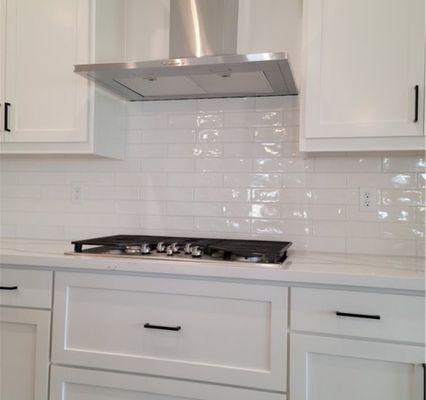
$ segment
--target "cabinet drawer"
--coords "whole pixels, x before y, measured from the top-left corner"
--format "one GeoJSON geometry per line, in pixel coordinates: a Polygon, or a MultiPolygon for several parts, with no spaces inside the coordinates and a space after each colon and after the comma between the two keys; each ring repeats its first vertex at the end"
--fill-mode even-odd
{"type": "Polygon", "coordinates": [[[317,332],[379,339],[396,340],[417,343],[425,343],[425,297],[415,296],[332,290],[305,288],[291,288],[291,330],[317,332]]]}
{"type": "Polygon", "coordinates": [[[6,268],[0,268],[0,305],[29,307],[36,308],[44,308],[51,309],[52,285],[52,271],[29,270],[6,268]]]}
{"type": "Polygon", "coordinates": [[[208,281],[73,273],[57,273],[55,283],[55,300],[53,342],[53,361],[58,363],[149,374],[284,391],[286,372],[286,318],[287,288],[258,285],[250,285],[208,281]]]}
{"type": "Polygon", "coordinates": [[[108,399],[132,400],[137,399],[164,400],[278,400],[286,400],[285,394],[263,392],[258,391],[207,384],[152,377],[130,375],[99,371],[53,366],[51,372],[51,381],[50,400],[57,400],[108,399]]]}

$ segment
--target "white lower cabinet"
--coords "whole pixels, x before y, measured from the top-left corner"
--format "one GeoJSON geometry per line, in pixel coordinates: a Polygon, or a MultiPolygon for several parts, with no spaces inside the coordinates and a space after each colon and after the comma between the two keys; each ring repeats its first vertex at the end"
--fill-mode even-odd
{"type": "Polygon", "coordinates": [[[287,325],[287,288],[276,286],[183,279],[140,277],[117,275],[72,273],[56,273],[54,297],[52,356],[53,363],[193,380],[282,392],[286,391],[287,325]]]}
{"type": "Polygon", "coordinates": [[[422,365],[425,361],[425,347],[399,344],[372,342],[360,340],[337,338],[300,334],[290,334],[290,375],[289,400],[424,400],[424,370],[422,365]]]}
{"type": "Polygon", "coordinates": [[[48,400],[48,382],[50,335],[50,312],[45,310],[34,310],[5,307],[0,307],[0,400],[48,400]]]}
{"type": "Polygon", "coordinates": [[[53,366],[51,372],[50,400],[180,400],[286,400],[285,394],[261,392],[254,390],[221,386],[202,383],[175,380],[144,376],[130,375],[119,373],[53,366]]]}

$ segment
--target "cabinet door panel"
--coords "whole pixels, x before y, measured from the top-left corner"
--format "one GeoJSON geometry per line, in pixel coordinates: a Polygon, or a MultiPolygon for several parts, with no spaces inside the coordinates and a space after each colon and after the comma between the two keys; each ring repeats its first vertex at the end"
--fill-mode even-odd
{"type": "Polygon", "coordinates": [[[423,393],[423,369],[421,365],[424,361],[424,348],[420,347],[332,338],[296,334],[292,334],[290,338],[290,368],[291,400],[383,400],[420,400],[423,393]]]}
{"type": "Polygon", "coordinates": [[[285,391],[286,383],[286,315],[287,289],[269,286],[157,278],[89,274],[57,273],[55,280],[55,302],[52,357],[55,363],[149,374],[281,391],[285,391]],[[173,328],[168,330],[155,329],[159,326],[173,328]]]}
{"type": "Polygon", "coordinates": [[[47,400],[48,390],[48,380],[50,332],[50,311],[30,310],[0,307],[0,398],[7,400],[47,400]]]}
{"type": "Polygon", "coordinates": [[[125,400],[251,400],[286,400],[283,394],[254,391],[240,388],[234,388],[194,382],[189,382],[151,377],[108,372],[82,370],[75,368],[52,366],[51,379],[50,400],[110,400],[114,399],[125,400]]]}
{"type": "Polygon", "coordinates": [[[5,100],[11,104],[9,114],[11,134],[6,137],[9,142],[77,142],[87,140],[89,83],[73,73],[73,68],[76,62],[89,62],[89,21],[91,2],[80,0],[5,0],[6,20],[4,29],[6,33],[5,45],[4,72],[5,100]]]}
{"type": "Polygon", "coordinates": [[[425,12],[425,0],[308,0],[305,5],[305,18],[306,22],[305,41],[306,82],[305,93],[305,138],[387,137],[396,136],[423,136],[424,52],[425,12]],[[414,123],[415,109],[415,85],[419,85],[418,121],[414,123]]]}

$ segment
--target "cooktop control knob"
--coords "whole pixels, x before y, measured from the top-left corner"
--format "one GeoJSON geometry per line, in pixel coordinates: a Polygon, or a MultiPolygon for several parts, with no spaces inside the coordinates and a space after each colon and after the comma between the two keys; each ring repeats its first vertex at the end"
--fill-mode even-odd
{"type": "Polygon", "coordinates": [[[173,251],[172,245],[168,245],[166,248],[166,252],[167,256],[173,256],[174,252],[173,251]]]}
{"type": "Polygon", "coordinates": [[[164,242],[158,242],[156,247],[157,251],[157,252],[162,253],[164,253],[166,250],[166,244],[165,246],[164,242]]]}
{"type": "Polygon", "coordinates": [[[198,246],[194,246],[193,248],[192,246],[191,253],[192,257],[201,257],[202,255],[202,249],[198,246]]]}
{"type": "Polygon", "coordinates": [[[192,243],[186,243],[184,247],[184,250],[185,254],[192,254],[192,243]]]}
{"type": "Polygon", "coordinates": [[[151,249],[149,245],[150,244],[144,243],[143,243],[141,247],[140,253],[145,255],[150,254],[151,249]]]}
{"type": "Polygon", "coordinates": [[[171,251],[174,253],[178,253],[179,251],[179,247],[177,242],[174,242],[170,244],[171,251]]]}

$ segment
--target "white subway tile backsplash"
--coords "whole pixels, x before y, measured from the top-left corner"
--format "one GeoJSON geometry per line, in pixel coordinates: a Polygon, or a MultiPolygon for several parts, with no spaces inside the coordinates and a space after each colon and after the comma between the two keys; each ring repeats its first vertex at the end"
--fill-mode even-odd
{"type": "Polygon", "coordinates": [[[345,156],[333,157],[323,157],[319,156],[314,159],[315,165],[315,171],[318,172],[336,173],[336,166],[338,166],[340,172],[358,173],[361,172],[375,172],[380,173],[382,166],[382,158],[375,156],[355,157],[346,155],[345,156]]]}
{"type": "Polygon", "coordinates": [[[281,189],[272,189],[270,190],[266,189],[252,189],[251,192],[251,200],[254,202],[273,203],[277,203],[281,201],[281,197],[282,191],[281,189]]]}
{"type": "Polygon", "coordinates": [[[139,159],[152,158],[167,157],[167,144],[149,144],[145,143],[143,144],[128,144],[126,150],[126,156],[129,158],[137,158],[139,159]]]}
{"type": "Polygon", "coordinates": [[[252,159],[238,158],[227,159],[217,158],[202,158],[196,160],[195,165],[196,165],[195,170],[201,172],[252,172],[252,159]]]}
{"type": "Polygon", "coordinates": [[[191,129],[184,129],[164,130],[160,130],[146,130],[141,132],[142,138],[142,143],[194,143],[195,139],[196,131],[191,129]]]}
{"type": "Polygon", "coordinates": [[[282,205],[281,212],[282,218],[289,219],[319,220],[327,220],[331,221],[338,220],[345,220],[346,216],[346,209],[344,206],[320,205],[290,205],[284,204],[286,205],[282,205]]]}
{"type": "Polygon", "coordinates": [[[390,223],[386,223],[381,225],[382,231],[382,235],[384,238],[399,239],[417,239],[422,240],[425,236],[425,225],[416,224],[406,224],[390,223]]]}
{"type": "Polygon", "coordinates": [[[348,174],[348,186],[353,187],[366,187],[389,188],[416,188],[416,175],[412,173],[397,173],[393,174],[383,173],[382,174],[376,173],[365,173],[359,174],[356,173],[352,174],[348,174]]]}
{"type": "Polygon", "coordinates": [[[190,188],[178,187],[149,187],[146,186],[139,188],[140,196],[140,200],[165,201],[184,201],[191,202],[194,197],[194,189],[190,188]]]}
{"type": "Polygon", "coordinates": [[[268,141],[273,142],[298,142],[299,132],[298,127],[261,127],[254,130],[254,140],[258,142],[264,142],[268,141]]]}
{"type": "Polygon", "coordinates": [[[256,218],[280,218],[280,208],[278,205],[261,203],[260,204],[248,203],[224,203],[222,207],[223,212],[223,216],[231,217],[256,218]]]}
{"type": "Polygon", "coordinates": [[[165,214],[166,203],[161,201],[117,201],[115,204],[115,209],[118,214],[124,214],[147,215],[161,215],[165,214]]]}
{"type": "Polygon", "coordinates": [[[385,254],[391,256],[416,256],[416,241],[404,240],[381,239],[365,238],[352,238],[347,241],[347,252],[359,254],[361,253],[374,255],[385,254]]]}
{"type": "Polygon", "coordinates": [[[194,100],[183,100],[179,101],[160,101],[146,102],[138,103],[140,102],[128,103],[129,104],[139,104],[142,106],[141,110],[145,113],[182,113],[195,112],[197,109],[197,102],[194,100]]]}
{"type": "Polygon", "coordinates": [[[187,158],[169,158],[165,157],[163,158],[147,158],[142,160],[140,167],[141,171],[154,173],[157,172],[193,172],[195,169],[195,160],[189,157],[187,158]]]}
{"type": "Polygon", "coordinates": [[[383,205],[388,206],[424,206],[423,192],[420,190],[381,190],[381,198],[383,205]]]}
{"type": "Polygon", "coordinates": [[[238,202],[246,202],[250,201],[250,189],[226,188],[196,188],[194,194],[194,199],[197,201],[206,201],[229,202],[233,201],[238,202]]]}
{"type": "Polygon", "coordinates": [[[244,234],[250,232],[250,219],[226,218],[195,218],[195,229],[200,232],[213,233],[227,233],[244,234]]]}
{"type": "Polygon", "coordinates": [[[299,152],[299,100],[297,96],[278,97],[192,100],[128,103],[128,130],[125,160],[92,159],[81,157],[48,156],[44,157],[3,157],[0,161],[0,211],[2,236],[63,239],[67,240],[122,233],[177,234],[294,241],[294,249],[318,251],[359,252],[378,254],[425,255],[425,209],[426,167],[424,154],[359,153],[311,155],[299,152]],[[359,188],[371,188],[377,192],[378,202],[374,211],[359,211],[359,188]],[[81,201],[71,202],[72,185],[81,185],[81,201]]]}
{"type": "Polygon", "coordinates": [[[222,113],[219,113],[206,112],[202,113],[197,114],[197,124],[198,128],[204,129],[211,128],[219,128],[223,126],[223,117],[222,113]]]}
{"type": "Polygon", "coordinates": [[[384,172],[426,172],[426,161],[424,155],[414,156],[390,156],[384,157],[382,163],[384,172]]]}
{"type": "Polygon", "coordinates": [[[3,185],[0,193],[0,197],[7,198],[5,197],[12,198],[36,198],[41,197],[41,185],[18,185],[3,185]]]}
{"type": "Polygon", "coordinates": [[[299,110],[285,110],[283,113],[283,125],[286,126],[299,126],[299,110]]]}
{"type": "Polygon", "coordinates": [[[200,187],[221,187],[223,184],[223,175],[218,173],[168,173],[168,186],[183,187],[191,187],[195,188],[200,187]]]}
{"type": "Polygon", "coordinates": [[[157,129],[167,128],[167,119],[160,113],[154,113],[156,114],[133,115],[129,115],[127,121],[127,129],[132,130],[157,129]]]}
{"type": "Polygon", "coordinates": [[[173,157],[218,157],[222,156],[223,152],[223,145],[216,143],[202,143],[193,145],[187,144],[170,144],[168,147],[168,156],[173,157]]]}
{"type": "Polygon", "coordinates": [[[167,181],[167,176],[165,173],[149,172],[142,172],[138,173],[119,173],[115,175],[115,185],[120,186],[165,186],[167,181]]]}
{"type": "Polygon", "coordinates": [[[240,174],[228,173],[224,175],[224,186],[227,187],[281,187],[281,174],[249,174],[245,173],[240,174]]]}
{"type": "Polygon", "coordinates": [[[254,146],[254,156],[257,157],[281,157],[282,153],[282,147],[281,143],[256,143],[254,146]]]}
{"type": "Polygon", "coordinates": [[[216,99],[204,99],[198,100],[198,111],[204,112],[213,111],[232,111],[249,110],[254,108],[255,102],[255,98],[232,98],[222,99],[218,98],[216,99]]]}
{"type": "Polygon", "coordinates": [[[220,216],[222,213],[222,207],[220,203],[204,202],[177,202],[169,201],[167,204],[167,215],[186,216],[220,216]]]}
{"type": "MultiPolygon", "coordinates": [[[[180,129],[189,128],[189,129],[193,128],[197,128],[197,114],[195,113],[183,113],[181,114],[178,113],[174,114],[170,114],[168,120],[168,127],[174,129],[180,129]]],[[[163,119],[165,119],[164,117],[163,115],[163,119]]]]}
{"type": "Polygon", "coordinates": [[[224,113],[224,127],[251,127],[274,126],[282,126],[282,111],[269,111],[261,112],[251,111],[249,112],[228,112],[224,113]]]}
{"type": "Polygon", "coordinates": [[[276,97],[259,97],[255,98],[255,110],[273,110],[294,109],[299,109],[299,100],[298,96],[284,96],[282,97],[278,96],[276,97]]]}
{"type": "Polygon", "coordinates": [[[193,219],[188,217],[168,216],[144,216],[141,224],[143,229],[155,230],[159,230],[163,232],[169,232],[171,229],[175,231],[194,231],[194,226],[193,219]]]}
{"type": "Polygon", "coordinates": [[[413,207],[406,207],[402,208],[398,207],[393,207],[381,206],[376,209],[378,210],[370,211],[360,211],[359,206],[347,206],[347,214],[348,220],[357,221],[374,221],[391,222],[410,223],[415,221],[416,209],[413,207]]]}
{"type": "Polygon", "coordinates": [[[310,159],[298,158],[259,158],[254,160],[254,164],[253,169],[256,172],[284,172],[288,173],[301,172],[313,172],[313,164],[310,159]]]}

